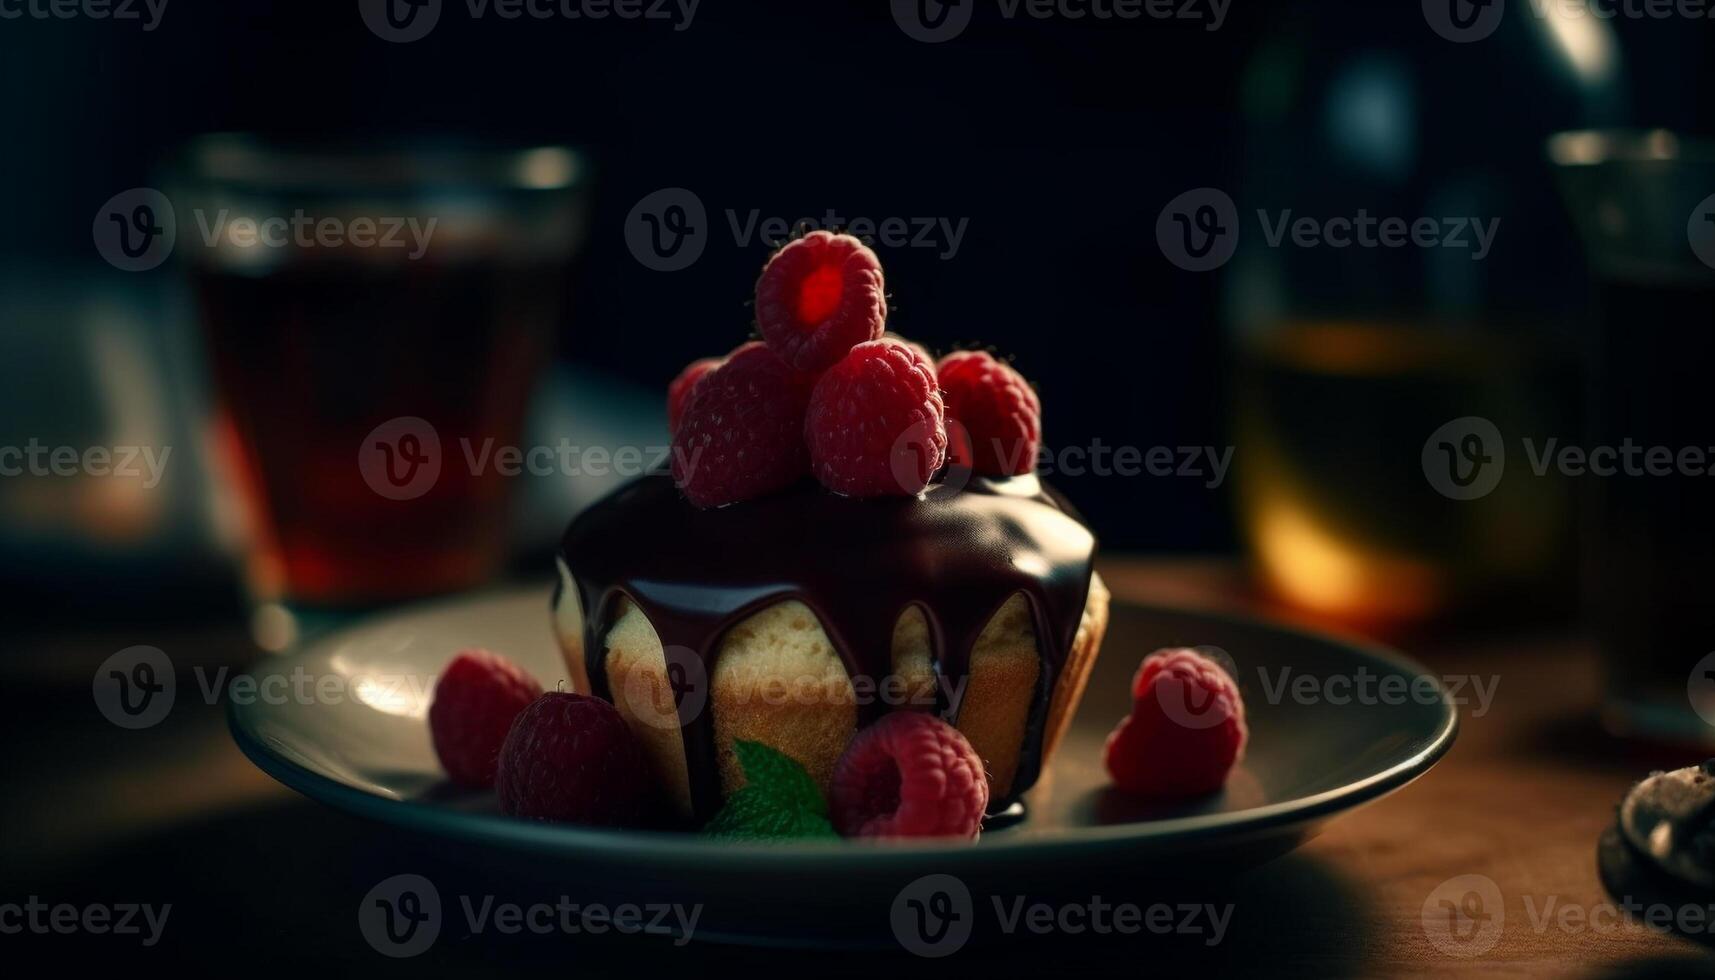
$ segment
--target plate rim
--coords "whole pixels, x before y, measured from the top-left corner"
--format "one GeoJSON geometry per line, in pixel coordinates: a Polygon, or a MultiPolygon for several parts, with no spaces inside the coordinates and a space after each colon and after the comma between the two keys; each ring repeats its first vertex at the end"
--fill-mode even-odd
{"type": "MultiPolygon", "coordinates": [[[[1451,749],[1459,730],[1459,712],[1441,678],[1410,656],[1374,641],[1241,613],[1138,602],[1116,598],[1114,604],[1146,613],[1199,616],[1246,628],[1263,629],[1319,643],[1333,643],[1435,684],[1442,715],[1427,743],[1409,757],[1368,776],[1310,796],[1241,810],[1109,825],[1025,836],[1004,835],[979,842],[840,841],[712,842],[689,832],[620,830],[526,821],[497,814],[456,811],[431,802],[392,798],[353,787],[307,767],[267,743],[267,738],[247,725],[244,717],[254,706],[227,701],[228,731],[243,755],[267,775],[308,798],[368,819],[473,843],[529,850],[547,850],[568,857],[674,866],[689,861],[708,867],[727,865],[757,870],[759,861],[791,866],[806,859],[917,863],[925,858],[982,863],[1021,855],[1039,857],[1135,843],[1188,842],[1223,836],[1247,837],[1275,833],[1367,805],[1406,786],[1429,771],[1451,749]]],[[[352,632],[397,617],[548,593],[550,586],[530,585],[413,602],[378,612],[318,638],[274,663],[287,668],[306,665],[352,632]]]]}

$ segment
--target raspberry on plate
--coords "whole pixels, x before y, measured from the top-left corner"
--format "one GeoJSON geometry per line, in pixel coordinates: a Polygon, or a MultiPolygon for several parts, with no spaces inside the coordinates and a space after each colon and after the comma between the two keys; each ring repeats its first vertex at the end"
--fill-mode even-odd
{"type": "Polygon", "coordinates": [[[909,496],[921,492],[945,460],[947,437],[942,399],[932,364],[905,343],[885,339],[859,344],[817,381],[805,418],[804,435],[808,444],[812,471],[827,488],[852,497],[909,496]]]}
{"type": "Polygon", "coordinates": [[[434,751],[452,781],[470,787],[488,787],[494,784],[497,756],[508,732],[519,713],[542,693],[542,686],[522,668],[487,650],[471,649],[458,653],[437,679],[427,715],[434,751]]]}
{"type": "Polygon", "coordinates": [[[676,434],[700,381],[723,362],[723,358],[701,358],[686,366],[669,385],[667,406],[669,435],[676,434]]]}
{"type": "Polygon", "coordinates": [[[1241,758],[1248,738],[1243,701],[1232,677],[1216,662],[1191,649],[1165,649],[1145,657],[1133,682],[1134,711],[1107,737],[1104,763],[1119,790],[1166,801],[1207,795],[1221,788],[1234,764],[1241,758]]]}
{"type": "Polygon", "coordinates": [[[500,752],[496,788],[503,813],[524,818],[606,826],[635,826],[649,817],[653,783],[643,749],[615,707],[600,698],[565,692],[549,692],[534,701],[518,716],[500,752]]]}
{"type": "Polygon", "coordinates": [[[885,289],[880,262],[872,251],[855,237],[818,230],[789,243],[770,258],[757,281],[754,310],[761,335],[786,361],[801,370],[818,372],[834,364],[856,345],[882,336],[886,313],[885,289]]]}
{"type": "Polygon", "coordinates": [[[803,426],[813,378],[790,367],[762,342],[752,342],[740,347],[696,384],[696,395],[672,440],[672,476],[691,503],[703,509],[739,502],[786,488],[808,473],[808,454],[804,445],[803,426]]]}
{"type": "Polygon", "coordinates": [[[982,760],[961,732],[930,713],[901,711],[889,714],[857,734],[836,764],[829,788],[829,810],[834,827],[843,835],[865,837],[949,837],[969,839],[978,835],[989,798],[989,785],[982,760]]]}
{"type": "Polygon", "coordinates": [[[1018,476],[1034,470],[1041,437],[1041,405],[1035,392],[1017,371],[983,351],[959,351],[945,356],[938,365],[938,377],[944,394],[951,438],[950,459],[981,474],[993,476],[1018,476]]]}

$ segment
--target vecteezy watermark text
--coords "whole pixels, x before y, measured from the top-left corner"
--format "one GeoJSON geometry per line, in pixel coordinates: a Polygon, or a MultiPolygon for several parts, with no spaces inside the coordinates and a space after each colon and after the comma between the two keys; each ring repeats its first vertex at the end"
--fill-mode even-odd
{"type": "Polygon", "coordinates": [[[131,479],[142,478],[144,489],[153,489],[159,485],[172,452],[172,446],[150,446],[128,445],[76,447],[63,445],[48,446],[33,438],[21,446],[0,446],[0,477],[64,477],[83,476],[131,479]]]}
{"type": "Polygon", "coordinates": [[[957,876],[931,873],[908,884],[896,896],[889,910],[892,929],[902,948],[922,957],[939,958],[954,954],[968,942],[980,912],[991,912],[996,926],[1005,934],[1178,935],[1200,937],[1205,946],[1213,947],[1225,939],[1235,908],[1233,904],[1112,902],[1097,894],[1085,901],[1050,903],[1031,900],[1021,895],[990,895],[985,908],[975,903],[967,885],[957,876]]]}
{"type": "MultiPolygon", "coordinates": [[[[191,209],[198,242],[207,249],[226,248],[242,254],[264,249],[323,249],[402,250],[410,261],[420,260],[428,251],[440,218],[415,215],[313,215],[300,208],[282,215],[233,214],[230,209],[191,209]]],[[[174,202],[155,188],[139,187],[112,196],[96,212],[91,232],[97,251],[107,262],[123,271],[145,271],[159,266],[172,254],[181,236],[174,202]]]]}
{"type": "MultiPolygon", "coordinates": [[[[1526,8],[1536,19],[1569,22],[1587,19],[1600,21],[1685,20],[1715,20],[1715,0],[1528,0],[1526,8]]],[[[1506,0],[1421,0],[1425,20],[1435,33],[1447,40],[1459,43],[1481,41],[1491,36],[1504,20],[1506,0]]]]}
{"type": "MultiPolygon", "coordinates": [[[[1563,896],[1526,894],[1521,897],[1528,929],[1539,938],[1553,932],[1569,935],[1613,932],[1624,928],[1629,921],[1662,931],[1675,930],[1688,935],[1715,934],[1715,904],[1646,902],[1629,895],[1590,904],[1566,900],[1563,896]]],[[[1475,958],[1491,951],[1505,935],[1508,918],[1505,897],[1495,880],[1481,874],[1464,874],[1443,881],[1426,897],[1421,910],[1421,926],[1431,945],[1447,956],[1463,959],[1475,958]]]]}
{"type": "MultiPolygon", "coordinates": [[[[1234,446],[1158,446],[1112,445],[1096,437],[1086,446],[1039,447],[1036,459],[1036,471],[1043,476],[1136,478],[1145,476],[1159,478],[1192,478],[1201,480],[1206,488],[1215,489],[1221,486],[1230,468],[1235,450],[1234,446]]],[[[1003,463],[1009,457],[1004,448],[996,447],[1003,463]]]]}
{"type": "Polygon", "coordinates": [[[0,935],[34,934],[39,935],[104,935],[140,937],[142,947],[153,947],[159,942],[172,909],[172,904],[155,905],[138,903],[92,904],[50,903],[32,894],[23,902],[0,903],[0,935]]]}
{"type": "MultiPolygon", "coordinates": [[[[552,900],[520,903],[499,900],[493,895],[475,896],[460,894],[457,903],[467,935],[599,935],[606,934],[670,936],[679,947],[692,941],[704,906],[673,903],[626,903],[612,904],[576,902],[566,895],[553,896],[552,900]]],[[[378,953],[395,958],[408,958],[425,952],[433,945],[442,928],[443,902],[436,886],[422,875],[400,874],[381,881],[365,895],[358,908],[359,931],[378,953]]]]}
{"type": "Polygon", "coordinates": [[[438,222],[437,217],[391,216],[341,218],[313,216],[297,208],[290,216],[232,216],[228,209],[220,209],[210,216],[202,209],[193,209],[202,243],[211,249],[224,242],[239,248],[353,248],[409,249],[408,258],[418,260],[426,253],[438,222]]]}
{"type": "MultiPolygon", "coordinates": [[[[701,0],[463,0],[470,20],[481,20],[491,16],[504,21],[602,21],[613,20],[668,23],[676,33],[687,30],[691,25],[701,0]]],[[[383,40],[394,43],[407,43],[420,40],[433,31],[441,16],[444,0],[358,0],[360,17],[372,33],[383,40]]]]}
{"type": "MultiPolygon", "coordinates": [[[[432,673],[389,672],[381,673],[313,673],[297,665],[289,671],[234,673],[227,666],[211,669],[199,665],[192,669],[196,690],[205,704],[213,706],[223,699],[236,705],[339,705],[349,701],[380,708],[392,714],[418,715],[425,711],[438,676],[432,673]]],[[[166,719],[176,702],[180,687],[176,665],[161,648],[141,645],[119,650],[98,667],[92,679],[93,698],[99,712],[116,726],[133,730],[151,727],[166,719]]]]}
{"type": "MultiPolygon", "coordinates": [[[[1114,22],[1148,20],[1202,23],[1204,31],[1217,31],[1224,25],[1232,0],[994,0],[999,16],[1008,22],[1020,19],[1114,22]]],[[[939,43],[955,39],[968,28],[979,5],[978,0],[892,0],[891,9],[896,25],[910,38],[925,43],[939,43]]]]}
{"type": "Polygon", "coordinates": [[[170,0],[0,0],[0,20],[61,20],[84,19],[139,23],[144,32],[153,32],[159,25],[170,0]]]}
{"type": "MultiPolygon", "coordinates": [[[[1715,447],[1648,444],[1626,437],[1613,444],[1579,445],[1554,436],[1539,438],[1527,436],[1519,439],[1529,470],[1535,477],[1546,477],[1553,473],[1572,478],[1703,478],[1715,476],[1715,447]]],[[[1507,449],[1502,433],[1491,420],[1478,416],[1466,416],[1446,422],[1431,434],[1422,448],[1421,461],[1426,480],[1439,493],[1457,501],[1485,497],[1498,486],[1506,469],[1507,449]]]]}
{"type": "MultiPolygon", "coordinates": [[[[502,443],[491,437],[477,439],[462,436],[455,442],[467,473],[479,477],[491,472],[501,477],[637,477],[663,468],[671,461],[679,464],[679,473],[692,474],[701,457],[701,449],[679,450],[668,444],[606,446],[577,444],[563,438],[554,443],[525,446],[502,443]]],[[[436,426],[418,416],[402,416],[380,424],[365,437],[358,449],[358,469],[364,481],[377,494],[392,500],[411,500],[428,493],[439,481],[444,465],[442,442],[436,426]]]]}
{"type": "Polygon", "coordinates": [[[1441,703],[1443,698],[1455,705],[1474,704],[1471,717],[1482,717],[1488,713],[1500,680],[1499,675],[1445,675],[1437,679],[1424,675],[1413,677],[1392,673],[1378,674],[1361,667],[1352,674],[1318,675],[1294,672],[1291,667],[1283,666],[1272,672],[1261,666],[1257,671],[1267,704],[1282,704],[1288,700],[1301,705],[1327,704],[1340,707],[1351,704],[1396,706],[1410,703],[1432,705],[1441,703]]]}
{"type": "MultiPolygon", "coordinates": [[[[735,247],[780,246],[795,236],[815,229],[849,233],[873,247],[931,250],[943,261],[957,257],[969,225],[969,218],[937,216],[847,216],[832,207],[815,216],[788,217],[763,214],[759,208],[743,209],[724,209],[724,224],[735,247]]],[[[623,229],[628,248],[639,263],[654,271],[679,271],[698,261],[714,234],[704,202],[693,192],[680,186],[658,190],[642,198],[628,215],[623,229]]]]}
{"type": "MultiPolygon", "coordinates": [[[[760,684],[737,691],[734,700],[736,704],[774,707],[830,705],[884,705],[891,709],[933,710],[940,706],[941,716],[950,722],[957,717],[968,685],[968,677],[954,678],[940,672],[914,677],[899,673],[849,675],[842,670],[838,673],[805,674],[794,677],[770,677],[760,684]]],[[[629,672],[616,694],[616,702],[627,708],[632,719],[661,730],[677,729],[694,721],[707,708],[709,679],[704,660],[690,648],[669,644],[663,648],[664,669],[660,674],[639,670],[629,672]]]]}
{"type": "MultiPolygon", "coordinates": [[[[1406,248],[1439,249],[1468,252],[1472,261],[1482,261],[1491,253],[1500,225],[1500,217],[1454,216],[1424,216],[1410,217],[1375,215],[1363,207],[1350,215],[1316,216],[1299,214],[1292,208],[1254,210],[1265,246],[1269,248],[1392,249],[1406,248]]],[[[1157,243],[1166,259],[1183,270],[1196,272],[1209,271],[1226,264],[1236,252],[1242,224],[1239,210],[1230,196],[1218,188],[1204,187],[1183,192],[1167,203],[1158,217],[1156,228],[1157,243]]]]}

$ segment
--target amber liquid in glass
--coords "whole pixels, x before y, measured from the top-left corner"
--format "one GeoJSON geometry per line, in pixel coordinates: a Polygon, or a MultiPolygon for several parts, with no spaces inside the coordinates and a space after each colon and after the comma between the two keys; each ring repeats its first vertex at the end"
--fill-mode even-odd
{"type": "Polygon", "coordinates": [[[466,459],[489,439],[502,446],[518,442],[531,383],[545,355],[559,296],[560,270],[470,262],[452,266],[423,263],[361,264],[309,263],[255,277],[228,270],[200,270],[196,282],[217,390],[217,435],[224,462],[239,487],[254,543],[249,577],[256,594],[303,605],[348,608],[469,587],[492,575],[505,556],[508,480],[490,465],[477,472],[466,459]],[[402,416],[420,417],[435,427],[441,446],[441,472],[429,490],[410,500],[386,499],[367,484],[358,464],[363,441],[378,425],[402,416]]]}
{"type": "MultiPolygon", "coordinates": [[[[1316,618],[1383,633],[1498,601],[1542,602],[1545,596],[1570,594],[1572,504],[1564,481],[1532,478],[1517,449],[1520,436],[1563,435],[1570,420],[1556,417],[1543,406],[1567,401],[1569,394],[1549,395],[1555,372],[1479,333],[1337,321],[1281,326],[1239,349],[1234,466],[1241,522],[1258,576],[1273,595],[1316,618]],[[1483,499],[1459,502],[1440,495],[1425,476],[1421,452],[1427,438],[1442,424],[1469,415],[1494,420],[1509,445],[1505,479],[1483,499]]],[[[1570,367],[1562,364],[1560,384],[1569,385],[1570,367]]]]}

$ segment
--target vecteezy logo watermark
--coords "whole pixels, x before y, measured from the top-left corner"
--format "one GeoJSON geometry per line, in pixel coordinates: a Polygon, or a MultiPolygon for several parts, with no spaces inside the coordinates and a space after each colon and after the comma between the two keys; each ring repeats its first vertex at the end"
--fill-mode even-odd
{"type": "MultiPolygon", "coordinates": [[[[1378,217],[1361,208],[1350,216],[1321,217],[1298,215],[1291,209],[1255,211],[1265,247],[1394,249],[1407,247],[1468,250],[1473,261],[1482,261],[1490,254],[1501,220],[1464,216],[1402,218],[1396,216],[1378,217]]],[[[1199,188],[1184,192],[1168,202],[1158,217],[1155,234],[1164,257],[1185,271],[1206,272],[1224,265],[1235,255],[1240,233],[1239,211],[1229,195],[1216,188],[1199,188]]]]}
{"type": "Polygon", "coordinates": [[[639,201],[627,216],[624,229],[627,246],[638,262],[655,271],[672,272],[688,267],[700,257],[710,236],[706,211],[699,197],[688,189],[672,187],[653,192],[639,201]]]}
{"type": "Polygon", "coordinates": [[[1505,0],[1422,0],[1422,8],[1425,19],[1435,33],[1447,40],[1457,43],[1465,43],[1483,40],[1496,30],[1504,16],[1505,0]]]}
{"type": "Polygon", "coordinates": [[[421,875],[401,874],[382,880],[365,895],[358,909],[358,921],[360,932],[371,947],[383,955],[395,958],[412,957],[428,951],[440,933],[442,911],[439,893],[433,883],[421,875]]]}
{"type": "Polygon", "coordinates": [[[1699,660],[1690,673],[1687,683],[1687,692],[1690,703],[1696,713],[1711,727],[1715,727],[1715,652],[1711,652],[1699,660]]]}
{"type": "MultiPolygon", "coordinates": [[[[995,0],[1000,18],[1010,21],[1020,18],[1111,21],[1162,20],[1201,21],[1206,31],[1217,31],[1224,25],[1232,0],[995,0]]],[[[951,40],[962,34],[972,20],[977,0],[892,0],[891,7],[894,21],[909,38],[926,43],[939,43],[951,40]]]]}
{"type": "Polygon", "coordinates": [[[646,670],[633,668],[626,673],[620,688],[621,697],[634,718],[653,728],[675,730],[699,717],[706,706],[708,697],[708,678],[702,658],[689,648],[669,644],[664,647],[665,672],[661,676],[646,670]]]}
{"type": "MultiPolygon", "coordinates": [[[[598,935],[611,932],[627,935],[648,934],[674,937],[675,945],[683,946],[692,940],[704,906],[660,903],[607,905],[596,903],[576,903],[563,894],[553,900],[524,904],[498,901],[495,896],[458,895],[458,906],[463,914],[463,924],[470,935],[598,935]]],[[[422,875],[400,874],[380,882],[366,894],[358,909],[359,932],[378,953],[395,958],[409,958],[427,951],[435,942],[443,926],[443,902],[434,884],[422,875]]]]}
{"type": "Polygon", "coordinates": [[[176,675],[171,661],[161,648],[139,645],[121,650],[106,659],[96,670],[92,683],[92,693],[98,711],[111,723],[122,728],[135,730],[151,727],[165,719],[172,709],[176,694],[176,675]]]}
{"type": "Polygon", "coordinates": [[[1157,219],[1156,234],[1159,247],[1171,263],[1186,271],[1203,272],[1220,267],[1232,258],[1238,244],[1239,218],[1235,203],[1225,192],[1214,188],[1197,188],[1180,194],[1165,206],[1157,219]]]}
{"type": "MultiPolygon", "coordinates": [[[[1538,19],[1565,23],[1585,19],[1608,21],[1619,19],[1635,21],[1680,19],[1691,20],[1715,19],[1715,3],[1710,0],[1528,0],[1528,11],[1538,19]]],[[[1491,36],[1503,20],[1505,0],[1423,0],[1424,15],[1431,28],[1443,38],[1459,43],[1479,41],[1491,36]]]]}
{"type": "MultiPolygon", "coordinates": [[[[616,20],[670,22],[675,33],[691,27],[700,0],[464,0],[470,20],[481,20],[491,15],[503,20],[514,21],[520,19],[582,21],[616,20]]],[[[366,26],[383,41],[407,43],[426,37],[439,21],[443,0],[359,0],[360,15],[366,26]]]]}
{"type": "Polygon", "coordinates": [[[140,22],[143,32],[152,32],[159,26],[169,0],[0,0],[0,20],[17,20],[26,18],[37,20],[69,20],[73,19],[110,20],[121,22],[140,22]]]}
{"type": "Polygon", "coordinates": [[[1486,496],[1499,484],[1505,469],[1505,447],[1498,428],[1487,418],[1468,416],[1449,421],[1434,431],[1424,443],[1421,453],[1421,465],[1428,483],[1440,494],[1454,500],[1469,500],[1486,496]]]}
{"type": "MultiPolygon", "coordinates": [[[[805,216],[794,219],[763,215],[759,209],[724,210],[725,223],[735,247],[748,248],[758,242],[775,248],[797,235],[817,229],[849,233],[869,246],[891,249],[930,249],[943,261],[957,257],[970,219],[929,216],[848,217],[831,208],[819,216],[805,216]]],[[[696,194],[684,188],[674,187],[655,191],[638,202],[628,215],[623,229],[627,246],[639,263],[652,270],[670,272],[687,268],[700,258],[713,233],[704,204],[696,194]]]]}
{"type": "MultiPolygon", "coordinates": [[[[968,429],[951,417],[946,422],[946,464],[933,484],[940,494],[963,492],[974,475],[963,453],[978,457],[990,455],[1005,472],[1033,471],[1041,477],[1096,478],[1187,478],[1199,480],[1206,489],[1218,489],[1224,482],[1236,452],[1234,446],[1142,446],[1108,443],[1096,437],[1087,445],[1038,446],[1032,466],[1021,467],[1024,446],[997,439],[990,445],[974,443],[968,429]]],[[[932,441],[925,424],[917,423],[899,434],[889,452],[890,469],[901,488],[919,487],[924,457],[932,441]]]]}
{"type": "Polygon", "coordinates": [[[1431,891],[1421,907],[1421,924],[1426,937],[1435,948],[1447,955],[1460,958],[1478,957],[1493,948],[1502,936],[1505,919],[1504,901],[1498,885],[1490,878],[1476,873],[1449,878],[1431,891]]]}
{"type": "MultiPolygon", "coordinates": [[[[1689,220],[1687,231],[1690,247],[1699,260],[1711,268],[1715,268],[1715,193],[1698,203],[1689,220]]],[[[1715,11],[1715,4],[1710,8],[1715,11]]]]}
{"type": "MultiPolygon", "coordinates": [[[[895,673],[878,676],[867,674],[847,675],[842,672],[832,675],[822,673],[772,677],[738,695],[734,704],[764,707],[880,704],[892,708],[932,710],[942,705],[941,715],[949,721],[957,716],[969,680],[936,674],[917,678],[895,673]]],[[[708,704],[708,679],[703,659],[689,648],[668,644],[664,649],[664,672],[634,669],[627,671],[618,687],[619,702],[630,709],[631,716],[652,728],[676,729],[697,719],[708,704]]]]}
{"type": "MultiPolygon", "coordinates": [[[[989,901],[996,925],[1003,934],[1134,935],[1142,933],[1200,936],[1210,948],[1224,940],[1234,909],[1233,905],[1109,902],[1098,894],[1087,901],[1055,903],[1032,901],[1023,896],[990,895],[989,901]]],[[[890,924],[901,947],[921,957],[939,958],[954,954],[968,942],[980,911],[964,881],[952,875],[932,874],[909,883],[898,894],[889,908],[890,924]]]]}
{"type": "Polygon", "coordinates": [[[80,448],[71,446],[47,446],[32,438],[24,446],[0,446],[0,477],[64,477],[83,476],[131,479],[141,478],[143,489],[153,489],[159,486],[172,451],[172,446],[93,446],[80,448]]]}
{"type": "MultiPolygon", "coordinates": [[[[1715,447],[1646,445],[1627,437],[1615,444],[1585,446],[1562,442],[1559,437],[1534,438],[1524,437],[1521,442],[1531,473],[1538,478],[1554,473],[1567,477],[1630,478],[1715,477],[1715,447]]],[[[1472,416],[1456,419],[1438,428],[1424,444],[1422,455],[1424,474],[1433,488],[1452,499],[1469,500],[1488,495],[1499,483],[1506,455],[1499,429],[1487,419],[1472,416]]]]}
{"type": "Polygon", "coordinates": [[[366,436],[359,448],[358,463],[362,478],[373,491],[385,498],[399,501],[414,499],[428,492],[438,481],[441,470],[441,445],[437,430],[426,420],[412,415],[392,419],[379,425],[366,436]]]}
{"type": "Polygon", "coordinates": [[[384,40],[395,43],[409,43],[426,37],[438,23],[441,14],[442,0],[358,0],[360,17],[372,33],[384,40]]]}
{"type": "MultiPolygon", "coordinates": [[[[1219,706],[1215,694],[1199,686],[1185,685],[1174,672],[1163,672],[1153,687],[1159,705],[1167,719],[1182,727],[1193,730],[1212,728],[1225,722],[1232,716],[1231,712],[1219,706]]],[[[1192,648],[1202,656],[1214,662],[1230,677],[1237,681],[1239,677],[1237,666],[1226,651],[1218,647],[1205,645],[1192,648]]]]}
{"type": "MultiPolygon", "coordinates": [[[[227,666],[212,670],[199,666],[192,669],[196,691],[206,705],[215,706],[223,698],[237,705],[338,705],[354,701],[395,715],[420,717],[426,712],[438,675],[403,672],[369,673],[313,673],[297,665],[288,671],[233,674],[227,666]]],[[[91,686],[98,711],[114,724],[127,729],[143,729],[162,722],[174,707],[178,690],[176,667],[162,649],[140,645],[117,652],[97,668],[91,686]]]]}
{"type": "MultiPolygon", "coordinates": [[[[1561,895],[1522,895],[1528,929],[1540,938],[1554,932],[1569,935],[1613,932],[1624,928],[1628,920],[1659,930],[1706,937],[1715,932],[1715,904],[1644,902],[1630,896],[1591,904],[1564,900],[1561,895]]],[[[1481,874],[1468,874],[1445,880],[1430,893],[1422,908],[1422,925],[1430,943],[1447,956],[1466,959],[1489,953],[1503,937],[1507,921],[1502,892],[1493,880],[1481,874]]]]}
{"type": "Polygon", "coordinates": [[[173,206],[166,196],[154,188],[141,187],[127,190],[113,196],[98,210],[93,223],[93,239],[100,255],[115,268],[130,272],[146,271],[158,266],[171,255],[176,241],[176,224],[173,206]]]}
{"type": "Polygon", "coordinates": [[[910,38],[925,43],[938,43],[954,39],[963,33],[970,23],[977,0],[891,0],[891,12],[897,26],[910,38]]]}
{"type": "Polygon", "coordinates": [[[900,891],[890,907],[890,922],[895,936],[902,948],[916,955],[928,958],[941,958],[955,953],[968,942],[974,925],[975,911],[970,891],[963,881],[953,875],[933,874],[914,880],[900,891]]]}
{"type": "MultiPolygon", "coordinates": [[[[1461,707],[1474,704],[1470,717],[1482,717],[1489,712],[1500,683],[1499,675],[1446,674],[1438,678],[1374,672],[1362,666],[1352,673],[1337,672],[1324,674],[1297,672],[1290,665],[1271,669],[1259,664],[1255,670],[1257,686],[1246,686],[1246,699],[1260,698],[1273,706],[1289,702],[1302,706],[1395,706],[1407,704],[1436,705],[1446,702],[1461,707]]],[[[1182,684],[1172,672],[1164,672],[1154,687],[1163,715],[1176,724],[1189,729],[1209,728],[1227,721],[1229,713],[1219,707],[1212,693],[1182,684]]],[[[1204,645],[1190,648],[1215,663],[1237,683],[1245,678],[1232,657],[1221,647],[1204,645]]]]}
{"type": "MultiPolygon", "coordinates": [[[[228,208],[209,213],[200,207],[192,211],[203,248],[229,248],[245,252],[256,249],[406,249],[406,257],[414,262],[426,255],[439,219],[410,216],[313,216],[298,208],[289,215],[233,215],[228,208]]],[[[179,240],[175,208],[166,196],[153,188],[135,188],[111,197],[96,213],[92,233],[98,253],[121,271],[138,272],[156,268],[170,256],[179,240]]]]}
{"type": "Polygon", "coordinates": [[[153,947],[159,942],[172,908],[171,904],[154,905],[133,903],[76,905],[68,903],[50,904],[33,895],[23,902],[0,903],[0,935],[16,935],[27,932],[38,935],[94,935],[139,936],[143,947],[153,947]]]}
{"type": "MultiPolygon", "coordinates": [[[[456,442],[465,471],[478,478],[492,472],[500,476],[635,477],[663,469],[672,458],[687,475],[694,471],[702,450],[677,451],[669,444],[608,446],[575,444],[563,438],[553,445],[518,446],[501,444],[491,437],[478,440],[461,436],[456,442]]],[[[438,430],[428,421],[416,416],[402,416],[382,423],[365,436],[358,448],[358,466],[365,483],[378,494],[392,500],[411,500],[428,493],[439,481],[445,458],[438,430]]]]}

